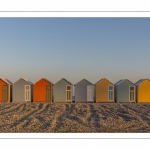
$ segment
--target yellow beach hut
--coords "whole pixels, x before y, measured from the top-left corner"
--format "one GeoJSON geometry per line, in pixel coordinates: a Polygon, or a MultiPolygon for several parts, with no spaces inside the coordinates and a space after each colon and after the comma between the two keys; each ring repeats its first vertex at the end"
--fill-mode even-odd
{"type": "Polygon", "coordinates": [[[143,79],[139,80],[139,81],[135,83],[136,87],[137,94],[136,98],[137,96],[137,102],[150,102],[150,80],[148,79],[143,79]]]}
{"type": "Polygon", "coordinates": [[[96,102],[114,102],[114,84],[110,82],[110,81],[105,78],[104,78],[100,80],[96,83],[95,84],[95,88],[96,102]]]}

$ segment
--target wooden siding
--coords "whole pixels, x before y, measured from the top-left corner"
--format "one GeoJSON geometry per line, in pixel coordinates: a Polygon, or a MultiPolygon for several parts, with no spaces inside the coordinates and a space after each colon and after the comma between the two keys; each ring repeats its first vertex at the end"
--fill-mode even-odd
{"type": "Polygon", "coordinates": [[[52,95],[53,91],[52,88],[53,90],[53,85],[49,83],[44,79],[42,79],[40,80],[34,84],[34,102],[52,102],[52,95]],[[46,100],[46,86],[50,86],[50,100],[46,100]]]}
{"type": "Polygon", "coordinates": [[[137,88],[137,93],[138,91],[137,96],[137,102],[150,102],[150,81],[149,80],[145,80],[144,82],[140,84],[137,88]]]}
{"type": "Polygon", "coordinates": [[[112,86],[114,85],[109,81],[106,79],[102,79],[101,81],[96,84],[96,89],[95,87],[96,93],[95,92],[96,96],[96,102],[114,102],[114,99],[113,101],[109,100],[108,99],[108,87],[109,85],[112,86]]]}
{"type": "Polygon", "coordinates": [[[10,100],[10,86],[2,80],[0,78],[0,102],[9,102],[10,100]],[[3,101],[3,86],[7,86],[8,92],[8,96],[7,94],[8,100],[7,101],[3,101]]]}

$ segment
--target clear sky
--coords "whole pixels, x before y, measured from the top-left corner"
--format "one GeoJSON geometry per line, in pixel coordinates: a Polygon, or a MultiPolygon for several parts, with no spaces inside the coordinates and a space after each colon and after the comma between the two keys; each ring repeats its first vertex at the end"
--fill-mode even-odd
{"type": "Polygon", "coordinates": [[[34,83],[41,78],[44,77],[55,83],[63,77],[74,84],[84,78],[93,83],[95,83],[102,78],[106,78],[115,84],[118,80],[126,78],[134,82],[142,78],[150,78],[150,18],[0,18],[0,77],[5,77],[14,82],[21,77],[27,78],[34,83]]]}

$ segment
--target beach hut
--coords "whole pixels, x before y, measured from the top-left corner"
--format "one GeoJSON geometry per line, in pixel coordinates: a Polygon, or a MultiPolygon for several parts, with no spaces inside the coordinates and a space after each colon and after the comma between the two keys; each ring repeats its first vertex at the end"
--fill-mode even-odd
{"type": "Polygon", "coordinates": [[[100,80],[96,83],[95,84],[95,92],[96,102],[114,102],[114,84],[106,79],[107,78],[104,78],[100,80]]]}
{"type": "Polygon", "coordinates": [[[53,90],[54,96],[54,102],[72,102],[72,95],[73,87],[72,83],[71,83],[65,79],[63,78],[60,80],[56,83],[55,82],[53,90]]]}
{"type": "Polygon", "coordinates": [[[4,78],[0,78],[0,102],[11,102],[12,100],[12,81],[11,83],[8,79],[4,78]]]}
{"type": "Polygon", "coordinates": [[[132,82],[127,79],[123,79],[121,80],[116,83],[115,84],[115,94],[116,102],[135,102],[136,98],[135,100],[136,93],[135,95],[136,89],[135,91],[135,86],[132,82]]]}
{"type": "Polygon", "coordinates": [[[33,83],[28,80],[24,78],[21,78],[13,84],[13,100],[11,101],[16,102],[32,102],[33,100],[33,83]]]}
{"type": "Polygon", "coordinates": [[[94,85],[85,79],[84,79],[80,81],[74,85],[75,87],[75,102],[94,102],[94,85]]]}
{"type": "Polygon", "coordinates": [[[52,98],[53,94],[52,96],[53,90],[53,83],[46,79],[47,78],[43,78],[41,79],[34,84],[34,102],[52,102],[52,98]]]}
{"type": "Polygon", "coordinates": [[[143,79],[139,80],[139,81],[135,83],[136,87],[136,93],[137,97],[136,95],[137,101],[138,102],[150,102],[150,80],[148,79],[143,79]]]}

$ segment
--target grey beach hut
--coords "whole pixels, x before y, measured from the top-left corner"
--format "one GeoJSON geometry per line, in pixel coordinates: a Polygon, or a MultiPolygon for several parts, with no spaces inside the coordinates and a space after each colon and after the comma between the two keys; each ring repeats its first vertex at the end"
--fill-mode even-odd
{"type": "Polygon", "coordinates": [[[115,84],[115,96],[116,96],[115,98],[116,102],[135,102],[136,98],[135,100],[135,94],[136,96],[135,91],[135,84],[134,84],[130,81],[127,79],[123,79],[121,80],[116,83],[115,84]]]}
{"type": "Polygon", "coordinates": [[[13,100],[11,101],[16,102],[32,102],[33,100],[33,83],[28,80],[24,78],[21,78],[13,84],[13,100]]]}
{"type": "Polygon", "coordinates": [[[55,83],[53,89],[54,98],[54,102],[72,102],[73,84],[68,81],[64,78],[62,78],[62,79],[55,83]]]}
{"type": "Polygon", "coordinates": [[[94,85],[90,82],[85,79],[83,79],[74,85],[75,87],[75,102],[94,102],[94,85]]]}

